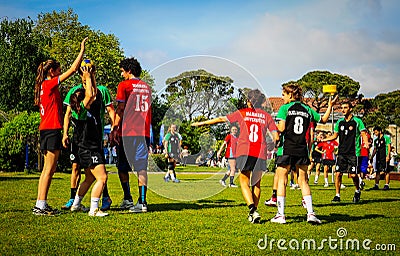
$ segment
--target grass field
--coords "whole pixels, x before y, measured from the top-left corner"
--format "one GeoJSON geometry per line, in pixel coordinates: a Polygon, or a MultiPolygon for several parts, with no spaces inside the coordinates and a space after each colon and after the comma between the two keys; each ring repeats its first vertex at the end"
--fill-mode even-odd
{"type": "MultiPolygon", "coordinates": [[[[93,218],[84,213],[66,213],[55,217],[36,216],[31,213],[36,197],[39,174],[9,173],[0,173],[0,255],[263,255],[267,254],[290,255],[318,254],[323,255],[400,255],[400,181],[392,181],[390,191],[362,191],[362,202],[356,205],[352,203],[354,190],[349,179],[343,178],[347,188],[342,191],[342,204],[332,204],[331,200],[335,194],[333,186],[325,188],[321,185],[311,185],[315,210],[323,225],[313,226],[306,222],[306,211],[301,206],[301,191],[288,189],[286,213],[288,224],[284,225],[270,223],[269,219],[275,215],[277,209],[265,207],[262,203],[271,196],[272,174],[265,174],[262,181],[262,194],[259,212],[263,218],[261,224],[250,224],[247,219],[248,211],[241,194],[240,188],[222,188],[218,182],[223,174],[205,173],[206,167],[179,168],[178,176],[182,183],[164,183],[162,174],[149,174],[149,189],[148,194],[149,212],[144,214],[131,214],[117,210],[123,195],[114,166],[110,171],[108,186],[113,203],[109,218],[93,218]]],[[[49,202],[51,206],[59,208],[65,203],[69,196],[69,174],[56,173],[49,192],[49,202]]],[[[134,174],[131,178],[132,191],[135,199],[138,195],[134,174]]],[[[89,205],[90,195],[84,198],[83,204],[89,205]]],[[[372,187],[373,181],[367,181],[367,188],[372,187]]]]}

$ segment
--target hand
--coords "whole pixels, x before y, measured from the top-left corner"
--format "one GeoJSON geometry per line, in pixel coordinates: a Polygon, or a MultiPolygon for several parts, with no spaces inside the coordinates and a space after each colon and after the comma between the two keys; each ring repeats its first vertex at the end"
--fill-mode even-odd
{"type": "Polygon", "coordinates": [[[69,143],[69,139],[68,136],[63,136],[62,141],[63,147],[66,148],[67,148],[69,143]]]}
{"type": "Polygon", "coordinates": [[[82,40],[81,45],[81,49],[84,49],[85,48],[85,44],[88,39],[88,37],[86,37],[82,40]]]}
{"type": "Polygon", "coordinates": [[[335,98],[332,99],[332,97],[329,97],[328,106],[332,107],[336,102],[338,99],[338,95],[336,95],[335,98]]]}

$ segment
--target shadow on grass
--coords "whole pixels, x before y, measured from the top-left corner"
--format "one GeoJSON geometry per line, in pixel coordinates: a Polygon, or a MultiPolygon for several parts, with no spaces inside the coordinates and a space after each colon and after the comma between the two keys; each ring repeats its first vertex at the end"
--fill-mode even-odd
{"type": "MultiPolygon", "coordinates": [[[[40,176],[30,177],[25,176],[23,177],[14,177],[16,176],[10,177],[6,177],[2,176],[4,177],[0,177],[0,181],[10,181],[27,180],[39,180],[40,176]]],[[[64,178],[57,177],[53,177],[52,180],[58,179],[62,179],[64,178]]]]}
{"type": "Polygon", "coordinates": [[[190,202],[172,203],[150,204],[149,205],[149,211],[153,212],[174,211],[178,211],[190,209],[197,210],[197,209],[218,208],[241,207],[246,206],[246,204],[242,203],[232,203],[236,201],[232,200],[227,200],[221,199],[219,200],[202,200],[195,202],[190,202]]]}
{"type": "MultiPolygon", "coordinates": [[[[371,220],[373,219],[385,217],[385,215],[377,214],[369,214],[362,216],[353,216],[346,214],[339,214],[333,213],[329,215],[320,215],[316,216],[322,221],[322,225],[323,224],[338,222],[346,222],[363,220],[367,219],[371,220]]],[[[297,215],[299,216],[287,217],[288,224],[292,223],[305,222],[306,220],[306,216],[304,215],[297,215]]]]}
{"type": "Polygon", "coordinates": [[[392,202],[400,201],[400,198],[389,198],[371,199],[367,199],[363,200],[361,196],[361,201],[357,203],[352,202],[350,198],[349,197],[349,201],[344,201],[337,203],[332,203],[332,202],[324,204],[313,204],[314,206],[321,207],[341,206],[352,205],[359,205],[375,203],[392,202]]]}

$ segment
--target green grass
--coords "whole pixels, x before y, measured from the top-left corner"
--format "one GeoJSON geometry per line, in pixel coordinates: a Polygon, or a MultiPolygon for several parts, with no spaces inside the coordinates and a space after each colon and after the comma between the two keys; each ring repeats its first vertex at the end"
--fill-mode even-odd
{"type": "MultiPolygon", "coordinates": [[[[342,204],[332,205],[331,200],[335,193],[333,187],[325,188],[311,184],[315,209],[323,224],[319,226],[312,226],[306,222],[305,210],[301,206],[301,191],[288,189],[286,213],[288,225],[271,224],[268,220],[276,214],[276,208],[267,208],[262,203],[271,196],[272,174],[265,174],[262,181],[262,194],[259,212],[263,218],[261,224],[254,225],[247,221],[247,208],[242,197],[240,188],[222,189],[218,182],[223,173],[204,172],[206,167],[179,168],[178,177],[183,181],[178,184],[163,182],[162,174],[149,174],[149,190],[148,194],[149,212],[145,214],[128,214],[117,209],[123,195],[115,169],[110,167],[109,188],[113,203],[109,218],[92,218],[83,213],[66,213],[56,217],[34,216],[30,211],[36,199],[39,174],[7,173],[0,173],[0,255],[202,255],[263,255],[273,253],[280,255],[299,255],[310,254],[333,255],[369,255],[398,254],[400,250],[400,181],[392,181],[390,191],[363,191],[361,204],[355,205],[351,202],[354,190],[349,179],[343,178],[347,188],[342,191],[342,204]],[[360,250],[346,250],[345,245],[347,239],[358,239],[361,243],[367,239],[371,239],[370,250],[363,249],[360,243],[360,250]],[[280,239],[285,239],[287,248],[298,240],[300,244],[300,250],[279,250],[276,241],[280,239]],[[396,244],[396,251],[387,252],[372,250],[376,244],[396,244]],[[316,250],[301,249],[301,242],[307,239],[313,239],[317,242],[316,250]],[[330,238],[339,240],[330,246],[337,244],[339,248],[332,250],[326,241],[322,249],[318,249],[322,240],[330,238]],[[340,227],[346,229],[348,235],[342,238],[342,251],[337,231],[340,227]],[[262,245],[267,236],[267,249],[261,250],[256,244],[262,245]]],[[[49,192],[49,203],[54,207],[60,208],[69,197],[69,174],[56,173],[49,192]]],[[[134,198],[138,195],[135,178],[131,174],[131,185],[134,198]]],[[[88,194],[82,203],[89,205],[90,196],[88,194]]],[[[367,180],[367,187],[371,187],[374,183],[367,180]]]]}

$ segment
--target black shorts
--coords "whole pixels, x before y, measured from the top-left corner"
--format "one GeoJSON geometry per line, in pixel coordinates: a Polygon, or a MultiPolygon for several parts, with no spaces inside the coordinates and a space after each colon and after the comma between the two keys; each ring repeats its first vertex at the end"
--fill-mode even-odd
{"type": "Polygon", "coordinates": [[[376,161],[376,169],[377,173],[383,172],[386,173],[390,172],[390,168],[388,168],[389,166],[388,161],[387,163],[384,159],[384,161],[376,161]]]}
{"type": "Polygon", "coordinates": [[[310,163],[310,159],[307,157],[302,157],[290,155],[283,155],[281,156],[277,156],[276,159],[276,165],[279,166],[284,166],[291,165],[289,166],[304,165],[309,165],[310,163]]]}
{"type": "Polygon", "coordinates": [[[266,160],[251,156],[240,156],[236,158],[236,166],[238,170],[243,171],[263,171],[267,170],[266,164],[266,160]]]}
{"type": "Polygon", "coordinates": [[[75,163],[80,164],[79,149],[78,144],[72,140],[71,144],[70,145],[70,159],[72,163],[75,163]]]}
{"type": "Polygon", "coordinates": [[[40,148],[42,151],[47,150],[61,150],[62,148],[62,140],[61,129],[56,129],[54,130],[40,130],[40,148]]]}
{"type": "Polygon", "coordinates": [[[103,153],[101,149],[99,150],[93,150],[95,151],[79,148],[80,163],[81,167],[81,168],[85,168],[94,167],[101,164],[105,164],[104,154],[103,153]]]}
{"type": "Polygon", "coordinates": [[[312,157],[312,162],[317,163],[322,163],[323,161],[324,160],[320,157],[312,157]]]}
{"type": "Polygon", "coordinates": [[[347,173],[353,174],[357,174],[359,171],[358,165],[359,165],[357,156],[343,155],[338,155],[336,162],[336,172],[347,173]]]}
{"type": "Polygon", "coordinates": [[[323,159],[322,164],[323,162],[323,166],[324,165],[331,167],[335,165],[336,163],[336,161],[335,160],[327,159],[323,159]]]}

